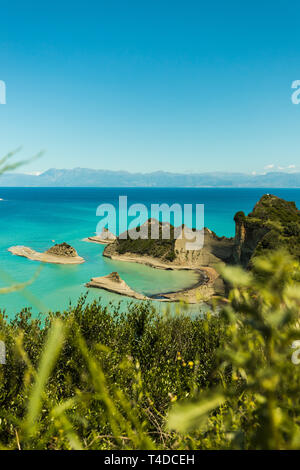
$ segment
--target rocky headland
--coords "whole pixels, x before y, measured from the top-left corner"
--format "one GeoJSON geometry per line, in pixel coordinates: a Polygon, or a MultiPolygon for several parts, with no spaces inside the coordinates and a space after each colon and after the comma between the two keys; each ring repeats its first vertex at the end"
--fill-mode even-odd
{"type": "Polygon", "coordinates": [[[289,202],[270,194],[265,194],[258,202],[251,213],[246,216],[243,212],[239,212],[234,216],[235,226],[235,236],[231,238],[217,236],[214,232],[206,228],[199,232],[194,231],[195,236],[202,237],[203,243],[200,249],[193,250],[189,249],[192,230],[184,226],[176,227],[150,219],[141,226],[139,230],[148,231],[148,239],[132,239],[129,232],[119,237],[112,243],[105,247],[103,255],[112,259],[124,261],[141,263],[159,269],[191,269],[201,273],[205,271],[206,275],[200,279],[198,285],[177,293],[163,294],[173,298],[181,296],[192,299],[226,294],[226,287],[218,273],[217,266],[221,264],[232,265],[240,265],[251,270],[252,260],[258,255],[273,249],[283,248],[300,260],[300,213],[294,202],[289,202]],[[158,239],[151,239],[151,228],[156,225],[159,233],[158,239]],[[165,230],[170,230],[170,237],[165,240],[163,236],[165,230]],[[181,231],[181,237],[176,237],[177,230],[181,231]]]}
{"type": "Polygon", "coordinates": [[[236,214],[234,218],[236,226],[235,241],[235,245],[233,254],[235,264],[239,264],[247,268],[251,268],[252,260],[258,255],[277,249],[284,249],[294,257],[300,261],[300,212],[297,208],[294,202],[287,201],[271,194],[265,194],[257,203],[247,217],[242,210],[236,214]]]}

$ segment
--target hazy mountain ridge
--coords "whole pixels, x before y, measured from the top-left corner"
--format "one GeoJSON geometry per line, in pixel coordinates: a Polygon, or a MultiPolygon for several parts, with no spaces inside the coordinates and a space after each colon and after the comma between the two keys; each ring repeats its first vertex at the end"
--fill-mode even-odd
{"type": "Polygon", "coordinates": [[[184,174],[159,171],[148,173],[132,173],[123,171],[96,170],[84,168],[76,168],[72,169],[50,169],[38,175],[34,175],[17,173],[9,173],[1,175],[0,182],[1,187],[102,187],[271,187],[289,187],[293,188],[300,187],[300,173],[271,172],[260,175],[251,175],[240,173],[210,172],[206,173],[184,174]]]}

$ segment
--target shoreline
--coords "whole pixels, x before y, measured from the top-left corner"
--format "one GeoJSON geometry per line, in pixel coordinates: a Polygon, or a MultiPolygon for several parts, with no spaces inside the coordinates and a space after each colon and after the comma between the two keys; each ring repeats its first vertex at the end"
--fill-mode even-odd
{"type": "Polygon", "coordinates": [[[209,281],[209,278],[203,273],[202,269],[197,269],[199,270],[190,270],[194,272],[198,275],[198,279],[197,282],[190,286],[185,288],[182,288],[178,290],[163,292],[149,296],[151,298],[155,299],[156,296],[164,296],[176,294],[184,293],[202,286],[207,282],[209,281]]]}
{"type": "MultiPolygon", "coordinates": [[[[112,273],[106,276],[95,277],[85,284],[87,287],[98,288],[117,294],[140,300],[167,302],[177,302],[181,300],[183,295],[190,295],[191,292],[205,285],[210,281],[206,273],[204,274],[202,270],[197,270],[198,277],[198,281],[191,286],[175,291],[171,291],[154,294],[149,296],[138,292],[134,290],[128,285],[126,284],[124,280],[119,277],[118,273],[112,273]],[[117,283],[112,281],[112,275],[117,275],[119,279],[117,283]]],[[[189,298],[189,303],[199,303],[190,299],[189,298]]]]}
{"type": "Polygon", "coordinates": [[[149,296],[149,300],[176,302],[183,301],[193,304],[202,302],[206,302],[214,296],[223,295],[224,291],[224,287],[223,282],[215,268],[208,266],[192,266],[167,263],[159,261],[151,257],[132,254],[128,255],[108,255],[103,253],[103,256],[114,260],[142,264],[156,269],[169,270],[185,270],[195,272],[198,276],[198,280],[190,286],[176,291],[171,291],[154,294],[149,296]]]}
{"type": "Polygon", "coordinates": [[[157,294],[151,297],[154,300],[160,300],[154,297],[161,295],[164,299],[167,299],[172,302],[178,302],[182,301],[186,302],[190,304],[198,304],[202,302],[208,302],[212,298],[219,295],[223,295],[223,282],[219,275],[215,269],[211,267],[206,267],[202,267],[197,269],[190,269],[199,275],[198,281],[191,286],[177,291],[165,292],[166,293],[157,294]]]}
{"type": "Polygon", "coordinates": [[[114,242],[114,240],[106,239],[102,239],[101,237],[95,236],[90,236],[92,237],[87,237],[82,239],[82,241],[90,243],[101,244],[106,245],[110,244],[114,242]]]}
{"type": "Polygon", "coordinates": [[[196,271],[200,269],[199,266],[191,266],[187,265],[175,264],[159,261],[155,258],[148,256],[138,255],[131,253],[130,255],[108,254],[103,251],[103,256],[117,261],[131,262],[145,265],[153,268],[165,270],[189,270],[196,271]]]}

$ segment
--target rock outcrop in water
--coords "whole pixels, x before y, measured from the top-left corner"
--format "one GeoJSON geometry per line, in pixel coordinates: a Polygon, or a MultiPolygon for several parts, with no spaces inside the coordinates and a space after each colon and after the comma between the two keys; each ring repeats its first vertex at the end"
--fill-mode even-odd
{"type": "Polygon", "coordinates": [[[59,264],[80,264],[84,262],[84,258],[80,257],[75,249],[70,245],[64,242],[64,243],[55,245],[46,251],[42,253],[25,246],[13,246],[8,249],[11,253],[18,256],[25,257],[32,260],[37,261],[59,264]]]}
{"type": "Polygon", "coordinates": [[[147,297],[135,291],[128,286],[121,278],[117,272],[113,272],[105,276],[92,278],[91,281],[86,284],[86,287],[91,287],[103,289],[108,291],[140,300],[146,300],[147,297]]]}
{"type": "Polygon", "coordinates": [[[64,242],[60,244],[56,244],[45,252],[45,254],[49,254],[57,256],[72,257],[77,257],[78,255],[77,251],[70,245],[65,242],[64,242]]]}
{"type": "Polygon", "coordinates": [[[96,243],[105,244],[106,245],[112,243],[116,240],[117,237],[111,232],[106,228],[104,227],[101,233],[98,235],[91,236],[84,239],[84,241],[96,243]]]}

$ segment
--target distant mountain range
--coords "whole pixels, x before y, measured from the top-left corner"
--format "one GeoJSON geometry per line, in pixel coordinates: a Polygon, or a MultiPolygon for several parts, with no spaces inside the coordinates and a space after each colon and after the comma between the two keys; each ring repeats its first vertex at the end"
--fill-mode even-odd
{"type": "Polygon", "coordinates": [[[250,175],[241,173],[221,172],[217,172],[186,174],[175,173],[159,171],[150,173],[133,173],[122,171],[95,170],[83,168],[77,168],[73,169],[50,169],[38,175],[34,175],[17,173],[6,173],[0,176],[0,186],[3,187],[252,187],[279,188],[281,187],[292,188],[300,187],[300,173],[270,172],[265,174],[255,175],[250,175]]]}

